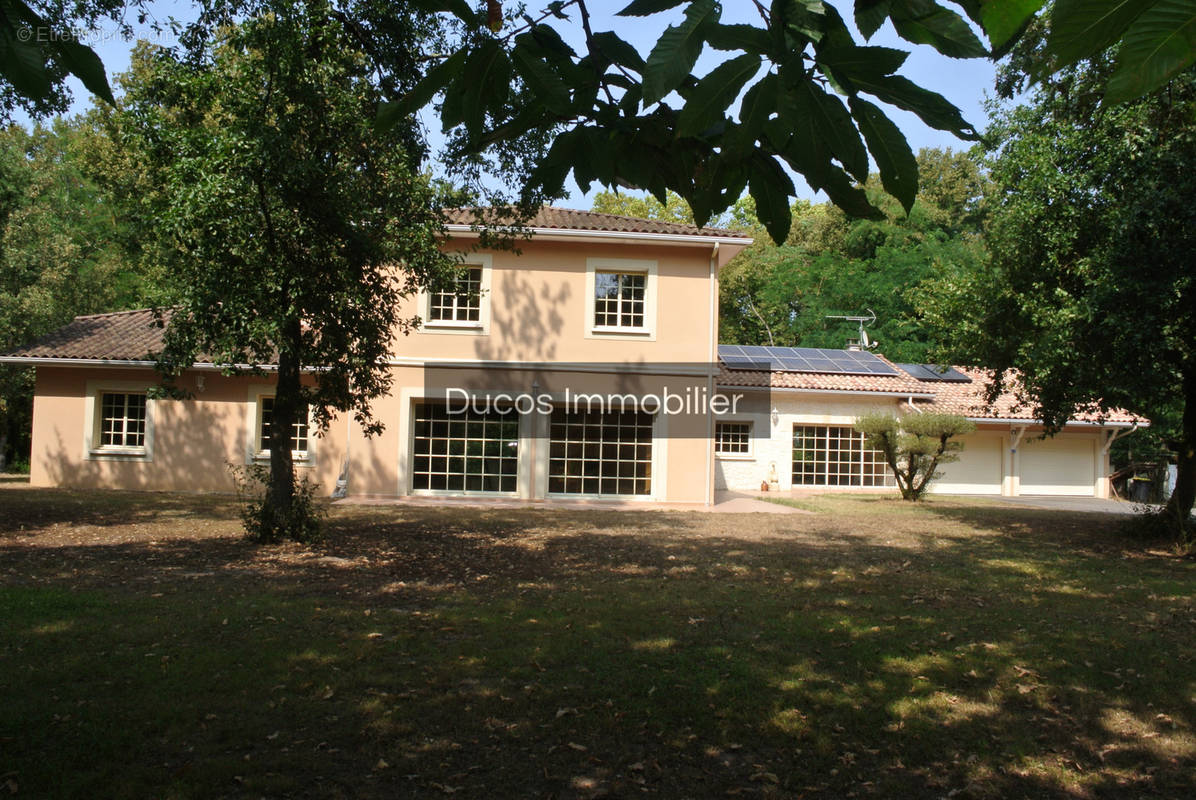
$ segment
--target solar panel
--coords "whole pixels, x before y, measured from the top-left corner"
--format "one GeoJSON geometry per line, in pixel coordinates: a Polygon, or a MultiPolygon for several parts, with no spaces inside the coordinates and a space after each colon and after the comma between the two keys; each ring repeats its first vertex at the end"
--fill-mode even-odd
{"type": "Polygon", "coordinates": [[[923,364],[898,364],[901,368],[920,381],[931,382],[971,383],[971,379],[966,375],[951,367],[943,368],[935,365],[923,364]]]}
{"type": "Polygon", "coordinates": [[[897,375],[897,371],[871,352],[810,348],[740,345],[720,345],[718,349],[719,356],[725,366],[732,369],[767,369],[796,372],[840,374],[897,375]]]}

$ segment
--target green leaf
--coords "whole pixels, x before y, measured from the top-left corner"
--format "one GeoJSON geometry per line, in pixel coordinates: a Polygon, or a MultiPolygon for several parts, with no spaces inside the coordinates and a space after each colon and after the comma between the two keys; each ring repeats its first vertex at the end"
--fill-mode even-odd
{"type": "Polygon", "coordinates": [[[1196,4],[1188,0],[1160,0],[1155,6],[1144,12],[1131,26],[1123,38],[1117,57],[1117,65],[1106,90],[1105,100],[1110,103],[1118,103],[1137,98],[1161,86],[1177,73],[1192,64],[1196,57],[1196,4]]]}
{"type": "Polygon", "coordinates": [[[511,71],[511,64],[503,47],[497,40],[487,39],[471,53],[465,65],[463,74],[454,84],[452,90],[461,92],[462,114],[467,133],[471,139],[476,140],[482,135],[486,110],[509,91],[509,78],[511,71]],[[463,88],[456,88],[463,83],[463,88]]]}
{"type": "Polygon", "coordinates": [[[516,39],[516,44],[511,53],[511,58],[517,72],[539,101],[556,114],[564,115],[568,113],[570,104],[570,91],[555,70],[537,54],[543,50],[535,44],[531,34],[525,33],[516,39]]]}
{"type": "Polygon", "coordinates": [[[791,225],[790,197],[796,193],[791,179],[774,157],[756,151],[749,163],[749,192],[755,202],[757,216],[775,243],[783,243],[787,236],[791,225]]]}
{"type": "Polygon", "coordinates": [[[1130,25],[1150,4],[1141,0],[1057,0],[1051,12],[1046,52],[1056,60],[1051,66],[1052,71],[1068,66],[1082,59],[1103,51],[1120,38],[1130,25]]]}
{"type": "Polygon", "coordinates": [[[416,9],[429,13],[447,12],[452,14],[467,23],[472,24],[478,22],[478,17],[470,7],[466,0],[410,0],[408,5],[416,9]]]}
{"type": "Polygon", "coordinates": [[[42,53],[39,48],[17,38],[15,28],[5,24],[0,30],[0,72],[20,94],[33,99],[43,98],[50,93],[52,86],[46,71],[42,53]]]}
{"type": "Polygon", "coordinates": [[[908,52],[892,48],[871,46],[853,47],[830,46],[817,49],[817,59],[820,64],[824,64],[849,77],[856,75],[870,75],[878,77],[894,73],[900,68],[908,57],[908,52]]]}
{"type": "Polygon", "coordinates": [[[1000,50],[1012,39],[1044,4],[1045,0],[989,0],[981,5],[981,15],[984,29],[994,50],[1000,50]]]}
{"type": "Polygon", "coordinates": [[[760,69],[761,60],[758,55],[748,54],[730,60],[721,64],[700,80],[688,98],[679,115],[676,132],[682,136],[692,136],[700,133],[716,122],[723,119],[725,111],[738,96],[743,87],[760,69]]]}
{"type": "Polygon", "coordinates": [[[852,112],[863,134],[869,150],[878,167],[885,190],[900,201],[908,214],[914,203],[918,188],[918,165],[914,155],[901,131],[878,107],[861,98],[856,97],[849,100],[852,112]]]}
{"type": "Polygon", "coordinates": [[[397,101],[391,101],[380,104],[375,124],[376,129],[382,132],[389,131],[401,120],[426,106],[435,96],[461,75],[469,51],[462,48],[429,70],[421,80],[405,95],[397,101]]]}
{"type": "Polygon", "coordinates": [[[775,74],[770,73],[747,90],[739,108],[739,125],[732,128],[724,138],[722,144],[724,152],[738,155],[745,154],[754,147],[756,140],[763,135],[765,123],[776,108],[779,80],[775,74]]]}
{"type": "Polygon", "coordinates": [[[619,16],[646,16],[670,9],[682,4],[685,0],[635,0],[616,14],[619,16]]]}
{"type": "Polygon", "coordinates": [[[94,51],[74,40],[64,39],[59,41],[54,49],[62,65],[78,78],[90,92],[112,105],[116,102],[111,90],[102,61],[94,51]]]}
{"type": "Polygon", "coordinates": [[[867,152],[849,113],[839,99],[824,92],[809,80],[801,80],[793,90],[794,111],[809,120],[813,127],[814,134],[824,143],[832,155],[840,161],[848,171],[862,181],[868,178],[868,161],[867,152]]]}
{"type": "Polygon", "coordinates": [[[593,42],[598,52],[612,63],[626,67],[642,74],[645,68],[645,62],[634,47],[611,31],[596,33],[593,37],[593,42]]]}
{"type": "Polygon", "coordinates": [[[855,21],[865,40],[869,40],[883,24],[889,15],[891,0],[856,0],[854,13],[855,21]]]}
{"type": "Polygon", "coordinates": [[[771,37],[765,29],[751,25],[741,24],[711,24],[706,27],[706,41],[715,49],[726,51],[734,51],[738,50],[763,55],[769,52],[771,45],[771,37]]]}
{"type": "Polygon", "coordinates": [[[528,178],[529,185],[542,187],[548,197],[561,197],[564,182],[572,169],[579,143],[584,139],[581,128],[575,128],[558,134],[548,152],[538,163],[528,178]]]}
{"type": "Polygon", "coordinates": [[[944,55],[959,58],[976,58],[988,55],[988,51],[963,18],[957,14],[928,0],[902,0],[894,5],[890,17],[897,32],[901,37],[911,42],[930,45],[944,55]]]}
{"type": "Polygon", "coordinates": [[[719,11],[716,0],[693,0],[686,12],[682,22],[665,30],[653,48],[647,60],[644,72],[644,106],[653,105],[677,88],[690,73],[702,49],[703,43],[701,28],[709,20],[717,20],[719,11]]]}
{"type": "Polygon", "coordinates": [[[965,140],[977,140],[979,137],[974,127],[964,120],[958,109],[939,94],[922,88],[906,78],[896,75],[876,78],[856,76],[855,83],[860,90],[873,95],[884,102],[914,113],[928,125],[937,129],[951,132],[965,140]]]}

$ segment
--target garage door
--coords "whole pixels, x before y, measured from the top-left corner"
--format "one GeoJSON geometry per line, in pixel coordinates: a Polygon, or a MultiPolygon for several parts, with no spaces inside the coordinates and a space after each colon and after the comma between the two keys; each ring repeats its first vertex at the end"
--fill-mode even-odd
{"type": "Polygon", "coordinates": [[[555,408],[551,415],[548,493],[560,495],[614,496],[646,496],[652,493],[653,415],[637,411],[615,412],[586,412],[555,408]]]}
{"type": "Polygon", "coordinates": [[[510,494],[517,492],[519,429],[518,416],[513,409],[505,412],[489,409],[481,413],[472,409],[450,409],[443,403],[419,403],[415,405],[413,421],[412,489],[416,491],[461,493],[510,494]]]}
{"type": "Polygon", "coordinates": [[[1002,477],[1002,453],[1003,437],[974,435],[961,438],[964,447],[959,460],[948,464],[941,468],[944,476],[931,484],[931,491],[944,494],[999,495],[1001,491],[1002,477]]]}
{"type": "Polygon", "coordinates": [[[1091,439],[1069,439],[1057,438],[1023,440],[1019,448],[1020,464],[1020,493],[1024,495],[1093,495],[1096,472],[1096,450],[1095,441],[1091,439]]]}

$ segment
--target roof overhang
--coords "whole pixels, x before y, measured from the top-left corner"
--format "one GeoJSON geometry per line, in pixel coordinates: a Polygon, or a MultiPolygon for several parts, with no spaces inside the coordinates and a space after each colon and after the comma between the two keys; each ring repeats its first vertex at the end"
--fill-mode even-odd
{"type": "MultiPolygon", "coordinates": [[[[516,228],[497,226],[487,229],[518,236],[528,234],[541,239],[576,241],[615,241],[664,245],[708,246],[721,245],[746,247],[753,243],[753,238],[744,237],[616,231],[529,227],[516,228]]],[[[475,226],[460,224],[449,224],[444,227],[450,234],[479,236],[483,230],[475,226]]]]}
{"type": "MultiPolygon", "coordinates": [[[[1100,428],[1140,428],[1149,427],[1150,423],[1146,421],[1116,421],[1108,420],[1103,422],[1089,421],[1069,421],[1062,427],[1067,428],[1079,427],[1100,428]]],[[[969,421],[979,424],[997,424],[1015,426],[1040,426],[1044,425],[1043,421],[1035,419],[1001,418],[970,416],[966,416],[969,421]]]]}
{"type": "Polygon", "coordinates": [[[933,400],[935,396],[931,394],[922,394],[905,391],[881,391],[783,387],[746,386],[718,383],[719,390],[737,390],[776,393],[847,395],[859,397],[889,397],[905,399],[933,400]]]}
{"type": "MultiPolygon", "coordinates": [[[[127,360],[12,356],[0,356],[0,363],[5,363],[32,366],[99,367],[132,368],[153,368],[157,362],[149,360],[127,360]]],[[[195,362],[188,368],[197,370],[222,371],[227,369],[273,371],[277,371],[277,365],[253,365],[247,364],[219,365],[208,362],[195,362]]]]}

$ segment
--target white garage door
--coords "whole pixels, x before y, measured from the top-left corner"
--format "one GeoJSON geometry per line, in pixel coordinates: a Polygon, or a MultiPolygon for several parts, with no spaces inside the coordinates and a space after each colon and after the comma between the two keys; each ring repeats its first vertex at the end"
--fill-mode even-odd
{"type": "Polygon", "coordinates": [[[989,435],[972,435],[961,438],[964,448],[960,455],[960,460],[941,467],[943,476],[931,484],[931,491],[942,494],[1000,495],[1002,476],[1002,437],[989,435]]]}
{"type": "Polygon", "coordinates": [[[1023,440],[1019,448],[1020,462],[1020,493],[1024,495],[1093,495],[1096,472],[1096,442],[1092,439],[1057,438],[1023,440]]]}

